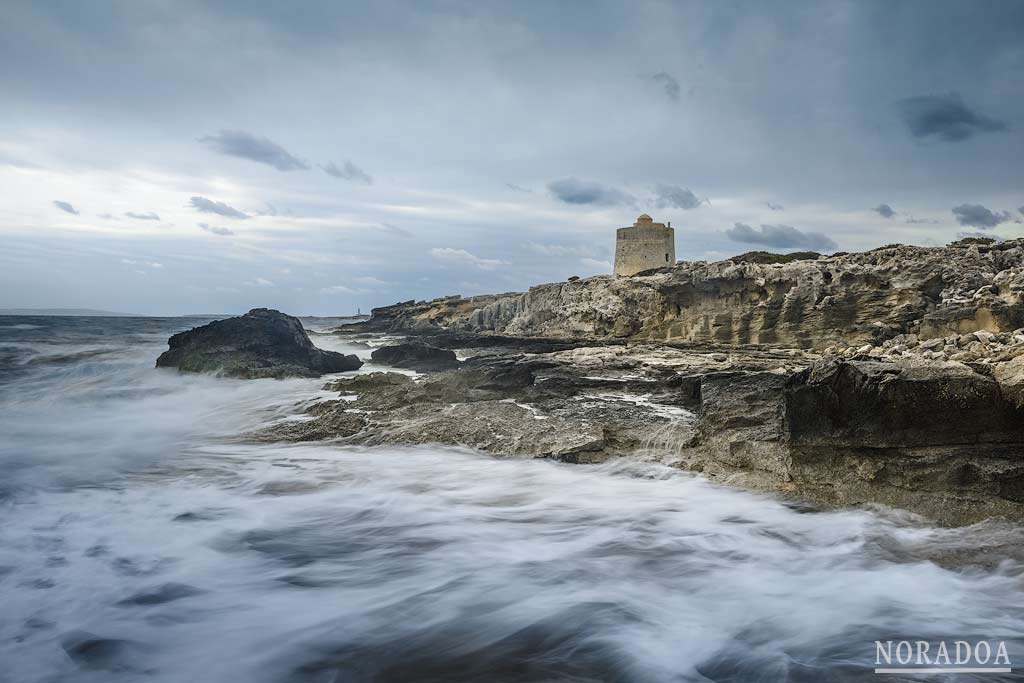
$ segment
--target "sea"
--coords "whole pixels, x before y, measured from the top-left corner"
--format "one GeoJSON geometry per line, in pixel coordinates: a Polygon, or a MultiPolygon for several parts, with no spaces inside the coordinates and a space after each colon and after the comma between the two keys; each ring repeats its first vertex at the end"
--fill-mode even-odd
{"type": "MultiPolygon", "coordinates": [[[[247,435],[276,422],[301,419],[307,406],[330,397],[322,379],[234,380],[154,368],[170,334],[208,322],[209,318],[133,318],[0,316],[0,682],[90,682],[599,681],[1016,681],[1024,623],[1024,535],[1016,524],[996,521],[959,529],[939,529],[908,513],[884,508],[823,510],[789,499],[732,488],[674,468],[626,458],[594,466],[500,457],[452,447],[358,448],[331,443],[259,443],[247,435]],[[875,673],[884,643],[982,642],[1007,644],[1012,671],[992,673],[875,673]]],[[[339,320],[304,320],[317,346],[369,356],[370,348],[325,333],[339,320]]]]}

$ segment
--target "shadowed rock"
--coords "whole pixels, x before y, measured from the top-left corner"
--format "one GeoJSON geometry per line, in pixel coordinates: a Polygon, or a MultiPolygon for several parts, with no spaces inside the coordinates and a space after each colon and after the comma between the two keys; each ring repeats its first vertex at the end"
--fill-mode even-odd
{"type": "Polygon", "coordinates": [[[426,371],[446,370],[457,366],[458,362],[454,351],[438,348],[419,341],[413,341],[380,348],[372,352],[371,357],[375,362],[401,368],[426,371]]]}
{"type": "Polygon", "coordinates": [[[363,364],[356,356],[318,349],[312,343],[298,319],[271,309],[253,309],[243,316],[217,321],[172,336],[169,340],[169,349],[157,359],[156,367],[174,367],[187,372],[209,372],[231,377],[247,378],[316,377],[325,374],[358,369],[363,364]]]}

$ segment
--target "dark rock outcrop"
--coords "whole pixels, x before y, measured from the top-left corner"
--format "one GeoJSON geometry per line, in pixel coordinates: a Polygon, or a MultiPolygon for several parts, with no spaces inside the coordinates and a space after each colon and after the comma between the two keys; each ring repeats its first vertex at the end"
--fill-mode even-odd
{"type": "Polygon", "coordinates": [[[243,378],[317,377],[324,374],[358,369],[363,364],[356,356],[321,350],[313,345],[298,319],[271,309],[253,309],[243,316],[217,321],[172,336],[169,340],[169,350],[160,355],[156,363],[157,367],[174,367],[187,372],[208,372],[243,378]]]}
{"type": "Polygon", "coordinates": [[[371,357],[375,362],[394,367],[424,371],[434,371],[450,369],[457,366],[458,362],[454,351],[433,346],[417,340],[382,347],[373,351],[371,357]]]}
{"type": "Polygon", "coordinates": [[[702,378],[700,414],[694,440],[685,453],[684,465],[720,479],[751,487],[797,492],[819,502],[842,505],[880,503],[915,511],[947,524],[964,524],[999,515],[1024,517],[1024,410],[1002,392],[997,381],[960,363],[852,361],[826,358],[794,374],[746,373],[735,376],[708,375],[702,378]]]}

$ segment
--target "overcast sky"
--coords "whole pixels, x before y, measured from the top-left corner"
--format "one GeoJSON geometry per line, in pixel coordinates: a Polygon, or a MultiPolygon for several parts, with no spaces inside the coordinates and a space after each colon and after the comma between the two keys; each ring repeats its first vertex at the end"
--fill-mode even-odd
{"type": "Polygon", "coordinates": [[[230,313],[265,305],[296,314],[343,314],[405,299],[520,290],[533,284],[611,271],[615,228],[631,224],[641,211],[674,225],[679,259],[719,259],[754,249],[860,250],[894,242],[939,246],[964,234],[1024,236],[1024,1],[732,2],[260,2],[3,0],[0,15],[0,307],[88,307],[157,314],[230,313]]]}

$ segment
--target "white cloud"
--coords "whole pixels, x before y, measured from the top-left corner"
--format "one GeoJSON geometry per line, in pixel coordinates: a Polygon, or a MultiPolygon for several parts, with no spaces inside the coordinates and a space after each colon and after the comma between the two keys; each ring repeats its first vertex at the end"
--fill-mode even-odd
{"type": "MultiPolygon", "coordinates": [[[[157,269],[164,268],[163,264],[159,262],[139,260],[126,258],[122,258],[121,263],[128,265],[139,267],[147,267],[157,269]]],[[[135,271],[139,273],[143,271],[135,271]]]]}
{"type": "Polygon", "coordinates": [[[613,270],[613,265],[611,262],[604,260],[598,260],[590,258],[581,258],[580,263],[586,268],[594,270],[598,270],[602,272],[609,273],[613,270]]]}
{"type": "Polygon", "coordinates": [[[360,276],[352,278],[353,281],[363,285],[381,287],[387,287],[395,284],[395,283],[387,281],[371,276],[360,276]]]}
{"type": "Polygon", "coordinates": [[[595,255],[595,248],[591,246],[571,246],[555,244],[549,244],[533,242],[527,242],[526,247],[532,252],[546,256],[568,257],[569,256],[584,256],[591,257],[595,255]]]}
{"type": "Polygon", "coordinates": [[[235,235],[234,231],[228,228],[220,226],[215,226],[205,223],[197,223],[201,230],[217,235],[226,236],[235,235]]]}
{"type": "Polygon", "coordinates": [[[468,265],[484,270],[493,270],[502,265],[506,265],[505,261],[494,259],[481,258],[463,249],[456,249],[446,247],[442,248],[432,248],[430,253],[432,257],[440,261],[457,264],[468,265]]]}
{"type": "Polygon", "coordinates": [[[274,283],[267,279],[260,277],[255,278],[255,279],[244,282],[245,285],[255,287],[273,287],[274,283]]]}
{"type": "Polygon", "coordinates": [[[364,294],[369,293],[369,290],[360,288],[353,288],[343,285],[334,285],[336,286],[325,287],[320,289],[320,294],[364,294]]]}

